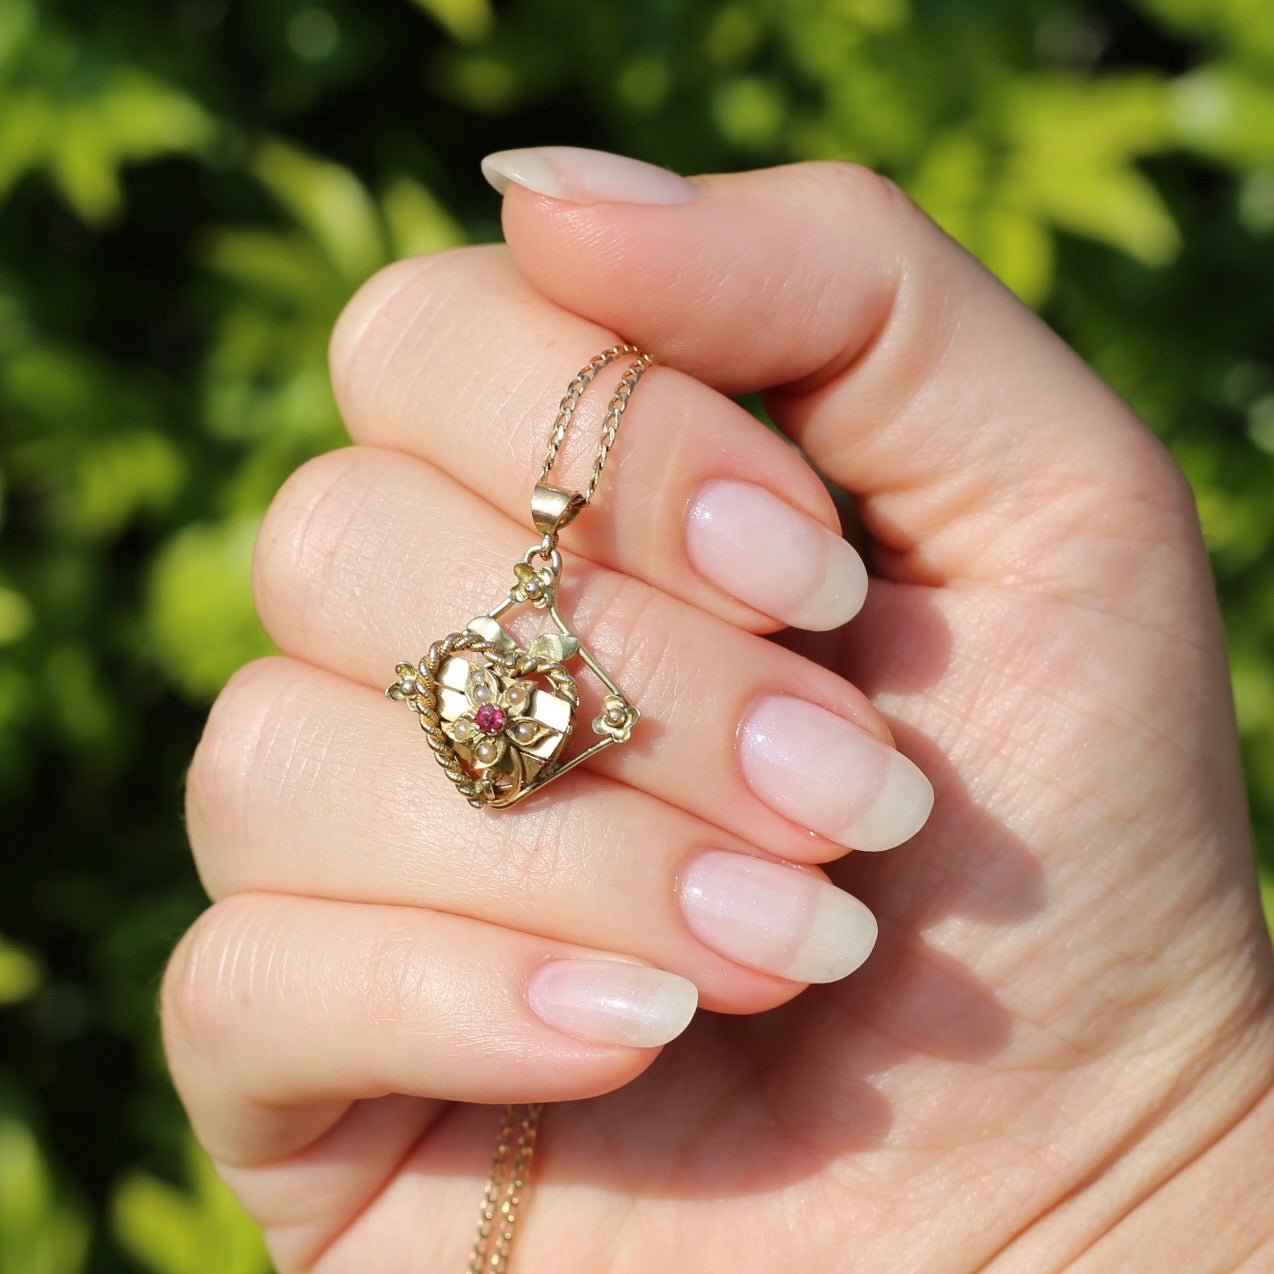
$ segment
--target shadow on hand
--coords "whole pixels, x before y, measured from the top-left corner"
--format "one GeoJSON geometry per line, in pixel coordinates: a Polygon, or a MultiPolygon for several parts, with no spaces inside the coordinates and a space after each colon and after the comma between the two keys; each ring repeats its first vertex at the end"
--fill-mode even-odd
{"type": "MultiPolygon", "coordinates": [[[[1010,1039],[1011,1017],[971,969],[921,936],[947,917],[1010,927],[1027,921],[1045,905],[1044,874],[1027,845],[983,807],[937,745],[918,728],[890,721],[900,748],[926,772],[936,789],[936,806],[927,828],[909,844],[887,854],[852,854],[830,869],[836,882],[869,904],[881,922],[881,939],[865,967],[842,983],[811,988],[781,1008],[745,1018],[703,1013],[642,1077],[612,1095],[549,1107],[539,1170],[556,1182],[696,1200],[764,1193],[812,1178],[835,1162],[881,1145],[895,1126],[896,1113],[880,1082],[891,1070],[918,1058],[971,1063],[990,1062],[1010,1039]]],[[[890,586],[886,605],[869,608],[846,633],[791,640],[800,653],[852,670],[871,694],[920,694],[948,676],[953,654],[952,634],[931,589],[890,586]]],[[[460,1138],[442,1138],[476,1170],[460,1138]]],[[[455,1112],[466,1129],[472,1127],[472,1108],[455,1112]]],[[[448,1170],[430,1155],[430,1171],[448,1170]]]]}

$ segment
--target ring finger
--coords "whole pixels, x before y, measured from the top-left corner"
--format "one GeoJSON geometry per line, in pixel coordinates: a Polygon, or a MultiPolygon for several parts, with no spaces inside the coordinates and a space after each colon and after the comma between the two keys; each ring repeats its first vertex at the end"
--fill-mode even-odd
{"type": "Polygon", "coordinates": [[[788,999],[801,983],[836,980],[854,970],[872,949],[877,928],[870,912],[816,871],[761,857],[736,838],[633,788],[582,771],[554,803],[533,802],[496,817],[477,817],[430,773],[422,777],[395,721],[378,712],[378,693],[292,659],[262,660],[239,673],[218,701],[188,779],[190,836],[204,884],[215,899],[251,893],[306,895],[362,903],[431,908],[556,940],[637,957],[696,982],[709,1008],[750,1013],[788,999]]]}
{"type": "MultiPolygon", "coordinates": [[[[888,734],[866,698],[828,670],[643,583],[591,563],[567,561],[563,607],[602,664],[645,715],[631,743],[599,753],[589,766],[721,827],[769,853],[806,862],[828,861],[848,848],[885,849],[912,836],[928,815],[933,792],[916,767],[883,740],[888,734]]],[[[430,642],[488,612],[525,548],[529,533],[427,463],[394,453],[356,447],[313,461],[285,485],[263,528],[257,560],[258,605],[267,629],[285,652],[372,686],[384,686],[395,659],[414,659],[430,642]]]]}

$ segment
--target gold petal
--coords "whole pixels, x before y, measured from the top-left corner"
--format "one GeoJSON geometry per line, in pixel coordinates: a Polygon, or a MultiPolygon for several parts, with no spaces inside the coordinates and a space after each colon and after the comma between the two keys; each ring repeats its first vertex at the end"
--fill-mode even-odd
{"type": "Polygon", "coordinates": [[[572,634],[552,633],[545,633],[536,637],[530,645],[529,652],[532,656],[557,662],[564,662],[577,655],[580,645],[579,639],[572,634]]]}
{"type": "Polygon", "coordinates": [[[603,714],[593,719],[592,728],[595,734],[609,736],[613,741],[621,743],[627,741],[631,735],[634,722],[634,717],[626,716],[622,722],[612,722],[603,714]]]}
{"type": "Polygon", "coordinates": [[[506,685],[499,699],[499,705],[510,717],[519,718],[525,716],[531,709],[538,686],[534,681],[523,679],[512,681],[506,685]],[[510,693],[516,688],[520,688],[525,692],[523,700],[520,706],[511,700],[510,693]]]}
{"type": "Polygon", "coordinates": [[[485,639],[499,644],[502,648],[509,649],[516,647],[513,639],[494,618],[488,615],[481,615],[471,620],[467,626],[467,630],[477,633],[485,639]]]}
{"type": "Polygon", "coordinates": [[[517,749],[531,749],[551,737],[558,735],[558,731],[534,718],[523,718],[517,720],[509,725],[504,732],[513,747],[517,749]],[[529,725],[536,727],[524,738],[514,731],[516,727],[529,725]]]}
{"type": "Polygon", "coordinates": [[[469,745],[478,731],[473,715],[464,714],[452,721],[442,721],[443,731],[452,741],[469,745]],[[459,726],[460,733],[456,733],[459,726]]]}
{"type": "Polygon", "coordinates": [[[500,686],[492,672],[484,665],[477,663],[470,663],[466,683],[466,698],[475,709],[486,703],[495,704],[499,702],[500,686]],[[484,687],[490,693],[484,698],[475,698],[475,692],[480,687],[484,687]]]}
{"type": "Polygon", "coordinates": [[[500,762],[504,761],[509,750],[507,740],[503,734],[495,735],[484,735],[469,741],[466,745],[470,752],[474,768],[484,771],[499,767],[503,769],[500,762]],[[490,760],[480,760],[476,754],[479,742],[489,742],[494,746],[495,752],[494,758],[490,760]]]}

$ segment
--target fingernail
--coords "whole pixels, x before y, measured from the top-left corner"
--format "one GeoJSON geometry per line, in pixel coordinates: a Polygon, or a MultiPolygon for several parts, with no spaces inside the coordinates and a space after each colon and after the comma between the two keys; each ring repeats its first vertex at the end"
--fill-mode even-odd
{"type": "Polygon", "coordinates": [[[688,511],[686,526],[687,552],[693,565],[706,579],[739,600],[788,625],[811,630],[827,630],[845,623],[860,610],[867,593],[867,574],[861,558],[845,540],[761,487],[747,482],[719,479],[701,485],[688,511]]]}
{"type": "Polygon", "coordinates": [[[850,848],[872,851],[888,849],[912,837],[925,822],[933,804],[933,790],[927,779],[911,761],[864,730],[829,711],[805,701],[778,695],[761,698],[745,720],[740,732],[740,761],[746,783],[763,802],[802,826],[850,848]]]}
{"type": "Polygon", "coordinates": [[[575,147],[553,146],[502,151],[486,156],[481,163],[483,176],[502,195],[511,182],[541,195],[581,204],[599,203],[676,204],[696,199],[699,190],[691,182],[668,170],[612,153],[575,147]]]}
{"type": "Polygon", "coordinates": [[[877,938],[877,924],[871,912],[860,901],[816,876],[786,865],[737,853],[713,850],[692,860],[679,880],[679,899],[687,925],[702,942],[720,954],[754,968],[799,982],[821,983],[839,980],[858,968],[870,954],[877,938]]]}
{"type": "Polygon", "coordinates": [[[697,989],[690,981],[658,969],[619,961],[557,958],[536,968],[528,983],[528,1001],[534,1013],[550,1027],[581,1040],[598,1044],[652,1047],[665,1044],[686,1030],[697,1006],[697,989]]]}

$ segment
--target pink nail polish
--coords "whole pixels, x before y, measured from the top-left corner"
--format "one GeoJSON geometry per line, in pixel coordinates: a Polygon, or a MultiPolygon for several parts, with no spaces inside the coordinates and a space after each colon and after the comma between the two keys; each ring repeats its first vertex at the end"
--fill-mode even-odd
{"type": "Polygon", "coordinates": [[[840,979],[857,969],[870,954],[878,934],[874,916],[861,902],[819,877],[789,865],[733,852],[713,851],[699,855],[686,866],[678,882],[679,901],[688,927],[706,946],[745,965],[800,982],[824,983],[840,979]]]}
{"type": "Polygon", "coordinates": [[[546,1025],[581,1040],[598,1044],[649,1047],[664,1045],[687,1027],[697,1006],[697,989],[688,980],[656,968],[617,960],[553,959],[539,966],[530,977],[526,994],[530,1008],[546,1025]]]}
{"type": "Polygon", "coordinates": [[[761,800],[796,823],[847,847],[862,850],[884,850],[908,840],[925,823],[933,803],[933,791],[927,779],[911,761],[867,732],[822,707],[794,698],[775,695],[759,699],[745,720],[739,734],[740,763],[746,783],[761,800]]]}
{"type": "Polygon", "coordinates": [[[863,606],[869,580],[860,557],[845,540],[757,484],[720,478],[701,485],[688,511],[685,534],[688,557],[701,575],[735,598],[788,625],[813,630],[828,630],[847,622],[863,606]]]}
{"type": "Polygon", "coordinates": [[[502,195],[511,182],[541,195],[576,203],[623,203],[664,205],[688,202],[698,197],[698,187],[671,171],[620,155],[576,147],[549,146],[496,152],[482,159],[482,171],[488,182],[502,195]]]}

